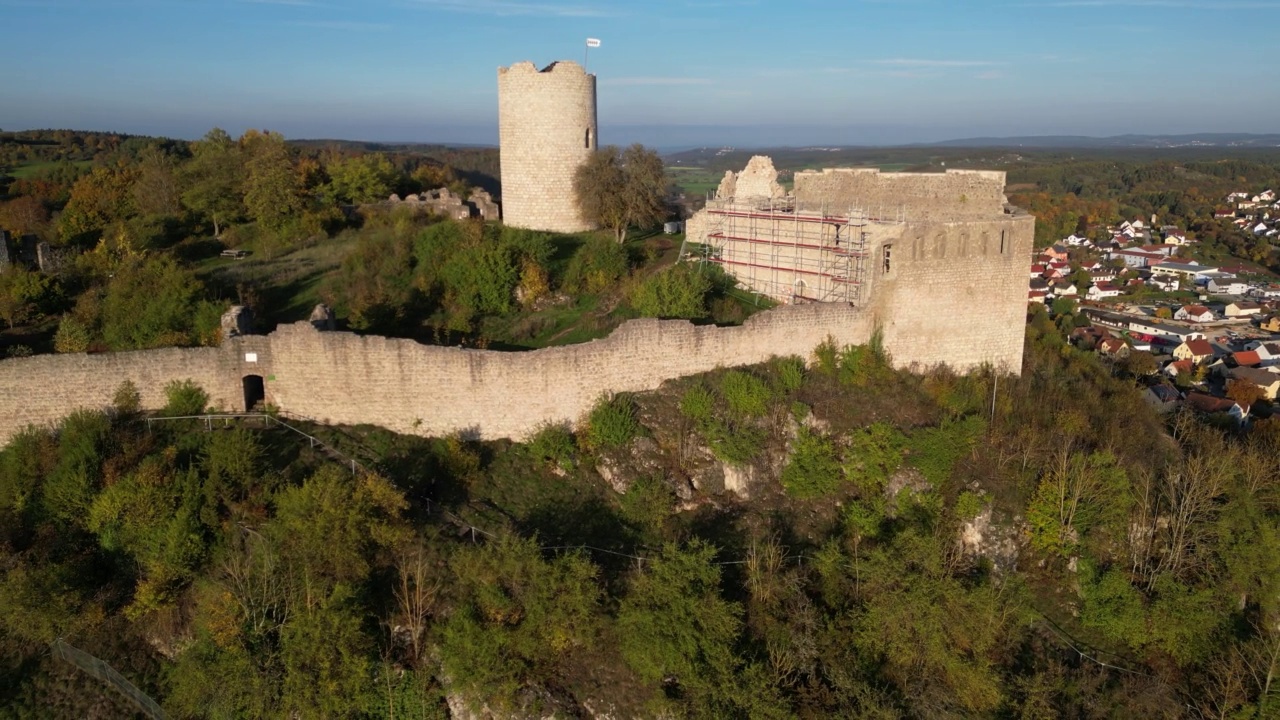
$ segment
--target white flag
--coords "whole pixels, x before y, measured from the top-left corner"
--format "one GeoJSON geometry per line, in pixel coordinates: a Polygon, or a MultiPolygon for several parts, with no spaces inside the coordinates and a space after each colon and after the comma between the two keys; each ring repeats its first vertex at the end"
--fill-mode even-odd
{"type": "Polygon", "coordinates": [[[601,43],[600,39],[594,38],[587,38],[586,43],[587,48],[596,48],[600,47],[601,43]]]}

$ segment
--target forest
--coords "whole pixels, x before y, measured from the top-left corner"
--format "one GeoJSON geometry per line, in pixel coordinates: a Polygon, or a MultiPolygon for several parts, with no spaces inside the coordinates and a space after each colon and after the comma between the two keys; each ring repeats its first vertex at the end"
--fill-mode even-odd
{"type": "MultiPolygon", "coordinates": [[[[1187,414],[1158,415],[1142,400],[1139,370],[1067,344],[1074,318],[1029,312],[1021,376],[896,369],[877,342],[676,380],[653,392],[605,397],[573,425],[548,425],[522,443],[400,436],[372,427],[325,427],[273,415],[219,423],[180,419],[207,411],[203,388],[174,382],[162,412],[142,413],[136,388],[122,384],[109,411],[77,411],[55,427],[29,427],[0,452],[0,718],[141,716],[129,698],[66,661],[70,647],[102,661],[172,717],[446,718],[468,711],[497,717],[884,718],[1268,718],[1280,716],[1275,681],[1280,662],[1280,420],[1256,420],[1246,429],[1187,414]]],[[[251,306],[263,331],[328,302],[345,329],[515,350],[595,338],[628,317],[649,316],[733,324],[763,306],[712,269],[677,261],[679,243],[648,232],[553,235],[366,205],[389,194],[445,185],[462,191],[493,170],[492,151],[298,143],[256,130],[235,139],[217,130],[195,142],[59,131],[0,134],[0,229],[48,242],[58,263],[43,272],[17,264],[0,274],[0,353],[100,351],[218,343],[220,313],[233,302],[251,306]],[[246,249],[247,259],[220,258],[222,248],[246,249]]],[[[1274,262],[1211,217],[1225,192],[1279,185],[1273,159],[1079,157],[1005,152],[990,158],[1010,173],[1012,199],[1039,215],[1045,238],[1136,214],[1187,225],[1209,251],[1274,262]]]]}
{"type": "MultiPolygon", "coordinates": [[[[303,427],[319,446],[280,422],[220,425],[142,417],[135,389],[123,384],[110,411],[73,413],[56,428],[30,428],[0,453],[0,717],[119,717],[135,712],[122,695],[49,652],[55,640],[104,660],[173,717],[447,717],[467,709],[503,717],[987,717],[991,718],[1276,717],[1280,629],[1280,424],[1267,419],[1243,434],[1184,415],[1162,418],[1141,401],[1136,383],[1069,344],[1042,312],[1030,318],[1022,377],[895,371],[876,342],[673,381],[656,392],[605,397],[575,426],[548,425],[524,443],[398,436],[370,427],[303,427]]],[[[162,417],[198,414],[208,398],[191,383],[174,383],[162,417]]]]}

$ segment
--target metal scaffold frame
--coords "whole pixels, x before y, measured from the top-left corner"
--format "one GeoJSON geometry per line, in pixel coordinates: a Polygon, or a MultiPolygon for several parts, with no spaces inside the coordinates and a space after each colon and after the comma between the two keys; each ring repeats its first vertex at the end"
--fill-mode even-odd
{"type": "Polygon", "coordinates": [[[889,217],[856,207],[837,214],[822,203],[815,212],[801,210],[795,195],[777,199],[759,198],[715,200],[708,202],[708,260],[718,263],[752,290],[785,302],[843,302],[861,305],[868,272],[868,226],[874,223],[904,223],[901,210],[889,217]]]}

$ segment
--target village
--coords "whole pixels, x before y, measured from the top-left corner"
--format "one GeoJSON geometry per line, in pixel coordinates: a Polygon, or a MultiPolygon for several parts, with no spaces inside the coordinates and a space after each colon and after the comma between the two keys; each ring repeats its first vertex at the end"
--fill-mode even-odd
{"type": "MultiPolygon", "coordinates": [[[[1105,228],[1108,238],[1099,240],[1073,234],[1035,255],[1030,270],[1029,304],[1044,306],[1078,347],[1096,352],[1145,383],[1144,399],[1163,413],[1184,406],[1241,425],[1272,414],[1271,405],[1280,393],[1280,281],[1265,270],[1237,261],[1214,265],[1194,260],[1197,239],[1177,225],[1161,225],[1153,215],[1149,224],[1140,218],[1105,228]]],[[[1257,237],[1272,239],[1280,235],[1280,202],[1274,189],[1257,193],[1231,192],[1215,217],[1257,237]]]]}

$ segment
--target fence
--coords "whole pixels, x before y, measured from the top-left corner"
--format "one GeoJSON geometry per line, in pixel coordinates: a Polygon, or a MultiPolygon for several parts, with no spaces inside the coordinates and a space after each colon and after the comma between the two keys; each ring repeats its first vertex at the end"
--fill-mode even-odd
{"type": "MultiPolygon", "coordinates": [[[[308,440],[311,448],[321,450],[350,466],[353,474],[363,471],[367,473],[376,472],[372,462],[363,463],[320,439],[280,419],[283,416],[299,421],[320,425],[320,421],[284,411],[277,411],[272,413],[220,413],[182,416],[146,417],[145,421],[149,430],[153,423],[173,421],[193,420],[203,422],[207,430],[212,431],[216,424],[220,427],[228,427],[235,421],[250,419],[263,419],[268,427],[274,425],[292,432],[308,440]]],[[[370,449],[356,444],[358,448],[370,456],[377,455],[370,449]]]]}

